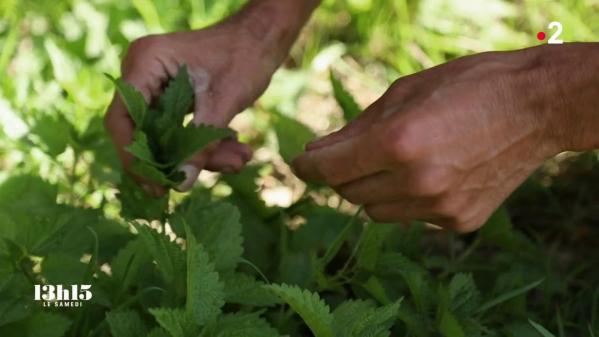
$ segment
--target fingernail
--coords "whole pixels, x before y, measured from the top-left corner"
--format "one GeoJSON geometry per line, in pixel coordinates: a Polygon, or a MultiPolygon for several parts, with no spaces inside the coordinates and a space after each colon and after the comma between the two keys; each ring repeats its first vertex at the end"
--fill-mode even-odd
{"type": "Polygon", "coordinates": [[[184,173],[186,178],[185,179],[180,185],[175,188],[177,191],[181,192],[185,192],[190,190],[193,186],[199,174],[199,171],[195,166],[187,164],[180,167],[178,170],[179,171],[184,173]]]}

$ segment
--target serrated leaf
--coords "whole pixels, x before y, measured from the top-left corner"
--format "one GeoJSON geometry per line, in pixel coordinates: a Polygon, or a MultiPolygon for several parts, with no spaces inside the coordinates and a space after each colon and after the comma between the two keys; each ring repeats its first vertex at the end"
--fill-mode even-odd
{"type": "Polygon", "coordinates": [[[165,329],[173,337],[186,337],[197,334],[198,327],[182,309],[162,308],[150,308],[148,311],[152,314],[161,327],[165,329]]]}
{"type": "Polygon", "coordinates": [[[136,227],[144,245],[156,262],[158,269],[166,283],[172,287],[170,288],[179,294],[184,287],[185,281],[185,255],[181,247],[164,234],[152,229],[147,226],[138,224],[136,227]]]}
{"type": "Polygon", "coordinates": [[[333,311],[333,323],[335,330],[337,336],[350,336],[355,322],[362,317],[364,313],[376,307],[375,303],[369,300],[350,300],[344,302],[333,311]]]}
{"type": "Polygon", "coordinates": [[[312,293],[307,290],[303,290],[296,286],[283,285],[269,285],[265,287],[273,292],[290,306],[304,321],[316,337],[334,337],[333,326],[333,317],[328,306],[316,293],[312,293]]]}
{"type": "Polygon", "coordinates": [[[144,219],[149,220],[160,220],[164,218],[168,205],[168,194],[162,197],[156,198],[149,195],[129,176],[124,173],[121,177],[121,182],[118,187],[119,191],[117,197],[121,203],[121,216],[128,220],[144,219]]]}
{"type": "Polygon", "coordinates": [[[280,303],[282,302],[268,290],[264,288],[264,283],[255,279],[253,276],[243,273],[233,273],[224,278],[225,301],[228,303],[233,303],[254,306],[269,306],[280,303]]]}
{"type": "Polygon", "coordinates": [[[172,119],[172,123],[181,125],[186,114],[189,113],[194,101],[194,90],[188,72],[187,68],[184,64],[179,70],[177,74],[169,83],[160,98],[160,105],[163,112],[163,116],[167,116],[172,119]]]}
{"type": "Polygon", "coordinates": [[[357,117],[361,113],[362,109],[356,102],[354,98],[345,88],[342,82],[338,79],[332,70],[330,73],[330,79],[332,86],[335,99],[342,109],[345,121],[349,122],[357,117]]]}
{"type": "Polygon", "coordinates": [[[312,141],[316,136],[312,130],[300,122],[294,119],[281,114],[276,114],[274,117],[274,129],[277,136],[279,148],[279,152],[282,157],[287,163],[291,163],[294,158],[304,152],[305,146],[308,142],[312,141]]]}
{"type": "Polygon", "coordinates": [[[140,131],[135,131],[133,137],[133,142],[124,148],[136,158],[145,162],[152,165],[159,166],[156,162],[153,154],[150,148],[146,134],[140,131]]]}
{"type": "Polygon", "coordinates": [[[480,304],[480,294],[478,290],[471,274],[465,274],[461,273],[455,275],[452,279],[449,286],[450,308],[451,311],[460,317],[467,317],[474,313],[480,304]]]}
{"type": "Polygon", "coordinates": [[[208,336],[229,337],[276,337],[280,335],[267,321],[260,317],[260,312],[248,313],[250,314],[239,313],[223,315],[218,321],[214,328],[210,329],[208,332],[208,336]]]}
{"type": "Polygon", "coordinates": [[[144,122],[148,109],[148,105],[143,95],[134,87],[130,84],[126,82],[122,79],[115,79],[109,76],[113,81],[120,96],[130,116],[135,124],[136,128],[141,128],[144,122]]]}
{"type": "Polygon", "coordinates": [[[176,210],[176,215],[171,217],[171,224],[174,231],[183,236],[184,223],[188,224],[197,241],[201,243],[208,253],[215,266],[216,270],[222,271],[234,269],[243,253],[243,239],[241,235],[242,229],[239,212],[236,207],[224,202],[215,202],[207,200],[198,194],[191,194],[176,210]]]}
{"type": "Polygon", "coordinates": [[[181,178],[177,181],[171,179],[162,171],[156,166],[146,162],[140,161],[134,161],[130,168],[131,172],[136,175],[146,178],[148,180],[163,186],[169,187],[173,187],[178,185],[182,180],[181,178]]]}
{"type": "Polygon", "coordinates": [[[357,267],[368,271],[373,271],[376,267],[377,260],[382,253],[384,241],[387,236],[391,231],[391,228],[387,226],[373,223],[368,223],[364,229],[362,242],[357,253],[356,264],[357,267]]]}
{"type": "Polygon", "coordinates": [[[203,125],[197,126],[191,123],[175,131],[170,141],[163,152],[164,156],[163,163],[169,167],[175,168],[189,159],[195,154],[211,144],[221,139],[234,136],[235,134],[231,129],[225,128],[216,128],[211,126],[203,125]]]}
{"type": "Polygon", "coordinates": [[[219,279],[219,275],[214,271],[214,267],[209,258],[202,245],[197,242],[189,227],[186,227],[187,237],[187,292],[186,313],[191,317],[199,324],[202,325],[215,320],[221,312],[221,309],[224,304],[224,287],[222,283],[219,279]]]}
{"type": "Polygon", "coordinates": [[[140,317],[139,314],[133,311],[112,311],[106,314],[106,319],[113,337],[146,337],[147,329],[140,317]]]}
{"type": "Polygon", "coordinates": [[[428,295],[430,291],[426,276],[426,271],[412,261],[401,254],[397,253],[387,253],[380,257],[377,264],[377,271],[383,275],[398,275],[402,277],[408,286],[412,295],[414,301],[419,310],[424,311],[429,306],[428,295]]]}
{"type": "Polygon", "coordinates": [[[142,275],[142,266],[150,260],[147,251],[143,246],[143,242],[141,242],[139,238],[126,243],[128,244],[120,250],[110,264],[111,265],[112,277],[119,288],[123,291],[140,279],[142,275]]]}
{"type": "Polygon", "coordinates": [[[401,300],[399,300],[392,304],[384,306],[379,308],[367,310],[368,311],[362,313],[362,316],[353,323],[351,337],[387,337],[391,335],[389,330],[393,325],[398,316],[398,311],[400,306],[401,300]]]}

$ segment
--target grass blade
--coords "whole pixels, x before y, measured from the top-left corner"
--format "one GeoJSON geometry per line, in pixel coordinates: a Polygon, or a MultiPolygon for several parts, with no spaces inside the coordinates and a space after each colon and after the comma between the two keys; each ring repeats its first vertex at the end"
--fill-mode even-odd
{"type": "Polygon", "coordinates": [[[545,280],[541,279],[527,285],[513,290],[499,296],[494,299],[483,304],[476,312],[476,313],[480,314],[495,306],[514,298],[520,295],[525,293],[538,286],[545,280]]]}

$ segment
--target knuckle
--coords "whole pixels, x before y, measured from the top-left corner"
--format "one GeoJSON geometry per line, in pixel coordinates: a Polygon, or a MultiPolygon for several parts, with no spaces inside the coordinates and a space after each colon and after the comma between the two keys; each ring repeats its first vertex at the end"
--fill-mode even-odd
{"type": "Polygon", "coordinates": [[[161,37],[158,35],[149,35],[137,39],[132,42],[131,43],[128,50],[129,54],[132,54],[140,52],[144,53],[154,49],[158,47],[161,43],[161,37]]]}
{"type": "Polygon", "coordinates": [[[437,196],[446,192],[451,184],[451,174],[448,170],[442,169],[432,169],[418,172],[413,178],[412,181],[411,191],[413,195],[420,196],[437,196]]]}
{"type": "Polygon", "coordinates": [[[393,164],[402,163],[412,160],[416,157],[418,147],[416,134],[414,131],[414,127],[408,124],[402,124],[388,128],[380,135],[381,147],[393,164]]]}

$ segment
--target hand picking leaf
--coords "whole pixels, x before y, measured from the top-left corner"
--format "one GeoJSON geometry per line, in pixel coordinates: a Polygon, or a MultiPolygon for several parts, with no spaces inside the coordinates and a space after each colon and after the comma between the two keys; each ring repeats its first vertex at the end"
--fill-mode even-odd
{"type": "Polygon", "coordinates": [[[194,103],[194,90],[186,66],[182,66],[176,76],[169,82],[156,107],[149,107],[141,93],[122,79],[113,80],[120,95],[135,125],[133,142],[125,148],[142,164],[134,164],[131,168],[132,172],[153,181],[169,187],[175,187],[184,180],[184,176],[177,173],[178,167],[196,153],[215,141],[234,135],[231,129],[225,128],[217,128],[205,125],[196,126],[192,123],[184,124],[184,119],[194,103]]]}
{"type": "MultiPolygon", "coordinates": [[[[194,102],[194,90],[186,66],[182,66],[177,74],[169,83],[155,106],[149,106],[142,94],[131,85],[122,79],[112,79],[135,125],[132,143],[127,146],[126,150],[134,156],[135,160],[129,169],[132,173],[168,188],[172,188],[184,181],[185,175],[177,169],[195,154],[214,142],[233,135],[233,131],[227,128],[218,128],[206,125],[184,124],[185,116],[190,112],[194,102]]],[[[128,177],[123,177],[122,182],[119,186],[119,196],[123,210],[122,215],[129,219],[141,218],[151,220],[163,218],[168,202],[168,196],[164,196],[159,199],[152,198],[128,177]],[[148,207],[150,204],[158,207],[148,207]]]]}

